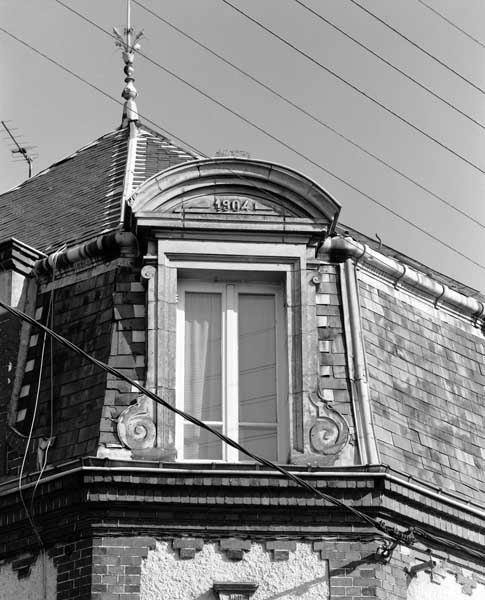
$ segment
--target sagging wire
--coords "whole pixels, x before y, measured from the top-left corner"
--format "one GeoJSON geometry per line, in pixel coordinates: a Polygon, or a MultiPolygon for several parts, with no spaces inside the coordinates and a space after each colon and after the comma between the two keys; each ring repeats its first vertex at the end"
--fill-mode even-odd
{"type": "MultiPolygon", "coordinates": [[[[188,85],[223,107],[272,139],[298,155],[335,179],[392,215],[446,248],[484,271],[484,266],[457,249],[449,243],[444,241],[417,224],[368,194],[330,170],[324,167],[278,138],[226,106],[193,86],[173,73],[171,74],[188,85]]],[[[60,63],[0,26],[0,31],[60,68],[96,91],[120,105],[123,103],[60,63]]],[[[207,158],[207,156],[191,145],[139,112],[140,117],[174,139],[189,147],[202,157],[207,158]]],[[[220,0],[228,4],[227,0],[220,0]]]]}
{"type": "MultiPolygon", "coordinates": [[[[27,517],[30,524],[40,546],[42,563],[42,593],[44,600],[47,598],[47,557],[43,540],[33,518],[34,501],[37,489],[47,465],[48,455],[48,451],[53,440],[54,417],[53,370],[53,344],[54,338],[49,334],[50,358],[50,433],[45,449],[43,460],[39,474],[33,490],[29,507],[27,507],[22,488],[25,467],[31,442],[34,439],[33,432],[39,406],[40,394],[46,350],[46,343],[48,331],[44,330],[39,368],[39,374],[31,423],[28,436],[23,436],[27,440],[24,452],[19,476],[18,487],[19,495],[27,517]]],[[[54,321],[54,286],[52,286],[51,292],[49,298],[46,321],[52,329],[54,321]]],[[[56,272],[56,266],[59,253],[64,250],[65,244],[53,256],[52,284],[54,283],[56,272]]],[[[38,440],[40,446],[43,436],[42,437],[38,440]]]]}
{"type": "MultiPolygon", "coordinates": [[[[48,333],[45,329],[42,343],[39,368],[39,373],[32,417],[29,431],[23,456],[19,475],[18,488],[20,499],[25,511],[30,524],[39,543],[40,548],[44,550],[44,544],[42,539],[31,514],[31,510],[27,506],[23,493],[22,486],[23,477],[28,454],[33,435],[33,432],[38,410],[40,395],[40,391],[44,362],[46,343],[48,333]]],[[[49,318],[50,305],[49,308],[46,321],[49,318]]]]}
{"type": "Polygon", "coordinates": [[[0,300],[0,306],[18,318],[27,322],[40,329],[60,343],[78,354],[93,364],[120,379],[126,382],[157,403],[191,423],[209,432],[255,461],[273,470],[277,471],[298,485],[326,502],[347,510],[360,520],[365,522],[379,531],[384,539],[391,542],[396,541],[411,547],[415,542],[412,529],[401,531],[394,527],[387,525],[384,521],[373,518],[358,510],[339,499],[324,493],[300,477],[281,466],[276,464],[269,460],[254,454],[233,440],[191,415],[175,407],[125,374],[95,358],[79,347],[43,324],[18,309],[12,307],[0,300]]]}
{"type": "MultiPolygon", "coordinates": [[[[35,496],[39,484],[41,480],[47,465],[49,449],[55,441],[54,434],[54,359],[53,346],[54,338],[50,335],[50,400],[49,404],[50,420],[50,425],[49,436],[45,442],[44,452],[40,471],[33,489],[30,506],[32,511],[35,496]]],[[[54,313],[55,291],[54,283],[56,276],[57,263],[60,255],[65,249],[67,245],[64,243],[52,256],[52,286],[49,299],[49,310],[48,312],[49,326],[53,331],[54,323],[54,313]]],[[[42,438],[38,443],[42,445],[42,438]]]]}
{"type": "Polygon", "coordinates": [[[482,552],[475,550],[469,546],[464,547],[460,544],[454,542],[441,536],[429,532],[418,526],[417,525],[414,529],[415,536],[432,542],[438,545],[447,547],[448,549],[450,548],[458,552],[462,552],[466,551],[469,555],[470,554],[475,558],[482,561],[485,561],[485,556],[482,552]]]}

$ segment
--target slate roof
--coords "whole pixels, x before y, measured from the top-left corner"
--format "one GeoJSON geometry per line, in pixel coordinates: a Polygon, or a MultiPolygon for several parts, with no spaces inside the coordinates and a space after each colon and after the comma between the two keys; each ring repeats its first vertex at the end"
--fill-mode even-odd
{"type": "Polygon", "coordinates": [[[425,312],[425,304],[402,293],[389,284],[381,284],[378,288],[362,279],[359,283],[361,301],[362,323],[375,426],[381,462],[452,494],[464,496],[483,505],[485,458],[485,435],[483,409],[483,394],[485,379],[485,346],[481,332],[442,311],[430,308],[425,312]]]}
{"type": "MultiPolygon", "coordinates": [[[[0,196],[0,240],[14,237],[41,251],[50,252],[64,243],[70,245],[84,241],[113,230],[119,226],[121,217],[121,202],[127,157],[128,129],[122,128],[105,135],[0,196]]],[[[162,135],[141,125],[137,145],[134,183],[135,187],[156,173],[177,164],[199,157],[175,145],[162,135]]]]}

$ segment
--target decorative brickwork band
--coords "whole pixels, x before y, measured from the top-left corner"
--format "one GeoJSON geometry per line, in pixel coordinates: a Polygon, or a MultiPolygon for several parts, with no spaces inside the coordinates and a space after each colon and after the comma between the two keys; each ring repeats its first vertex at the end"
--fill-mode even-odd
{"type": "Polygon", "coordinates": [[[190,559],[194,558],[196,553],[202,550],[203,546],[203,540],[200,538],[182,538],[180,539],[175,539],[173,542],[173,549],[179,552],[179,559],[190,559]]]}
{"type": "Polygon", "coordinates": [[[243,540],[236,538],[229,538],[227,539],[222,539],[220,543],[220,548],[226,555],[228,559],[236,561],[242,560],[244,553],[249,551],[252,543],[248,540],[243,540]]]}
{"type": "Polygon", "coordinates": [[[474,590],[477,586],[477,582],[472,577],[468,577],[461,573],[457,577],[457,582],[461,587],[463,593],[470,596],[472,595],[474,590]]]}
{"type": "Polygon", "coordinates": [[[156,437],[156,428],[148,409],[148,400],[147,396],[139,395],[135,403],[131,405],[120,414],[117,424],[117,430],[120,441],[128,448],[137,450],[142,449],[153,448],[156,437]]]}

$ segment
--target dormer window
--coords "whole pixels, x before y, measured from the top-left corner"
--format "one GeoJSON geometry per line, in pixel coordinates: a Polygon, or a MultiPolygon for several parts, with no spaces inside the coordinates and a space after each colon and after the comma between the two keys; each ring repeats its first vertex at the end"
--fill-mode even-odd
{"type": "MultiPolygon", "coordinates": [[[[268,281],[264,280],[264,271],[258,274],[244,271],[224,272],[221,276],[201,272],[202,279],[185,278],[182,270],[178,286],[177,321],[177,406],[238,442],[251,451],[272,460],[287,461],[289,436],[287,423],[288,391],[288,373],[286,355],[286,328],[282,280],[266,274],[268,281]]],[[[233,462],[248,459],[209,433],[179,419],[176,431],[178,457],[187,460],[223,460],[233,462]]]]}
{"type": "MultiPolygon", "coordinates": [[[[326,434],[323,425],[314,426],[326,411],[309,398],[318,387],[318,346],[314,275],[315,250],[325,234],[332,234],[339,210],[338,204],[316,184],[287,168],[258,161],[227,158],[187,163],[166,171],[144,183],[134,195],[129,211],[140,238],[145,240],[143,276],[147,279],[147,364],[146,385],[173,405],[197,418],[236,441],[255,454],[278,462],[307,464],[309,460],[319,460],[320,437],[326,434]]],[[[137,409],[146,421],[150,410],[156,434],[148,439],[149,447],[134,451],[133,456],[149,456],[154,459],[193,462],[240,462],[251,460],[211,434],[203,431],[161,407],[145,403],[137,409]]]]}

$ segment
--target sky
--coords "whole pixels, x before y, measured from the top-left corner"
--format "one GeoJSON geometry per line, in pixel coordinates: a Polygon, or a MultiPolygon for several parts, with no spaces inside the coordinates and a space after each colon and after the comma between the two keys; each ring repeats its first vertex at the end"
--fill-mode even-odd
{"type": "MultiPolygon", "coordinates": [[[[246,151],[253,158],[284,164],[314,179],[342,205],[341,222],[438,271],[484,293],[485,289],[485,2],[481,0],[219,0],[132,0],[132,23],[136,31],[144,30],[141,52],[135,62],[138,109],[146,123],[210,156],[223,149],[246,151]],[[187,34],[211,50],[205,49],[182,34],[187,34]]],[[[35,146],[34,174],[119,126],[121,117],[120,96],[123,86],[123,62],[112,38],[94,25],[111,32],[113,25],[122,30],[126,23],[126,0],[61,0],[95,24],[90,24],[55,0],[0,0],[0,29],[2,94],[0,115],[24,146],[35,146]],[[10,36],[15,36],[84,79],[84,83],[10,36]]],[[[13,160],[11,144],[5,132],[0,137],[0,193],[9,189],[27,178],[27,164],[13,160]]]]}

